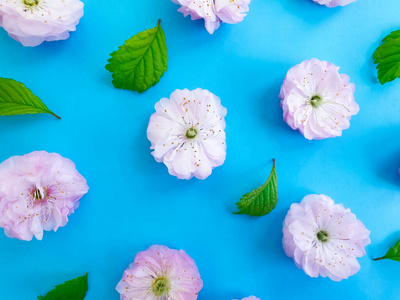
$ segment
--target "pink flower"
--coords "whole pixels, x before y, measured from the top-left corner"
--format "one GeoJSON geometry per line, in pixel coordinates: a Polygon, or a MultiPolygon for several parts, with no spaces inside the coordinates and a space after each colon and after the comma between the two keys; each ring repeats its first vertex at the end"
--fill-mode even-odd
{"type": "Polygon", "coordinates": [[[335,204],[333,200],[327,196],[323,195],[308,195],[302,200],[300,204],[292,204],[283,224],[283,246],[286,254],[294,259],[295,264],[311,277],[328,277],[335,281],[339,281],[357,273],[360,268],[357,258],[366,254],[364,247],[370,243],[369,232],[349,209],[345,209],[342,205],[335,204]]]}
{"type": "Polygon", "coordinates": [[[199,1],[195,0],[173,0],[171,1],[182,6],[177,10],[182,13],[186,16],[190,15],[192,20],[204,19],[206,29],[211,35],[215,30],[219,28],[220,24],[220,19],[216,16],[214,0],[199,1]]]}
{"type": "Polygon", "coordinates": [[[43,230],[50,231],[65,226],[68,221],[68,216],[73,213],[79,205],[79,199],[89,190],[85,179],[78,173],[73,162],[55,153],[49,153],[43,151],[31,153],[23,156],[14,156],[0,164],[0,227],[4,228],[6,236],[28,241],[32,239],[33,235],[40,241],[43,236],[43,230]]]}
{"type": "Polygon", "coordinates": [[[342,130],[349,128],[351,116],[358,113],[359,107],[354,100],[355,85],[349,82],[349,76],[338,73],[339,67],[328,62],[313,59],[304,62],[291,68],[288,72],[280,91],[281,104],[284,119],[293,130],[298,129],[308,140],[317,139],[323,139],[342,135],[342,130]]]}
{"type": "Polygon", "coordinates": [[[124,273],[122,279],[118,284],[116,288],[121,295],[120,300],[137,300],[141,299],[146,300],[193,300],[197,299],[199,291],[202,289],[203,285],[198,269],[194,261],[187,255],[185,251],[170,249],[165,246],[154,245],[146,250],[137,254],[134,261],[124,273]]]}
{"type": "Polygon", "coordinates": [[[330,7],[345,6],[358,0],[312,0],[315,2],[322,5],[327,5],[325,6],[330,7]]]}
{"type": "Polygon", "coordinates": [[[249,9],[250,0],[215,0],[215,7],[216,13],[222,22],[231,24],[235,24],[241,22],[244,18],[249,9]]]}
{"type": "Polygon", "coordinates": [[[83,15],[83,8],[84,4],[78,0],[3,0],[0,6],[0,25],[8,32],[9,36],[20,42],[25,46],[36,46],[46,41],[64,40],[69,38],[69,31],[76,31],[76,26],[83,15]]]}
{"type": "Polygon", "coordinates": [[[249,9],[250,0],[179,0],[173,0],[171,1],[182,6],[177,10],[183,13],[185,17],[190,15],[192,20],[203,19],[205,20],[205,26],[208,32],[212,35],[215,30],[219,28],[221,21],[226,23],[235,24],[242,21],[249,9]]]}
{"type": "Polygon", "coordinates": [[[156,112],[151,116],[147,131],[147,136],[151,143],[152,154],[157,162],[163,162],[168,168],[170,174],[176,176],[180,179],[189,179],[194,176],[200,179],[205,179],[212,173],[212,169],[223,164],[225,160],[226,154],[225,122],[224,118],[227,112],[226,108],[222,106],[218,97],[206,90],[198,89],[192,91],[186,90],[177,90],[171,94],[170,99],[164,98],[159,101],[155,106],[156,112]]]}

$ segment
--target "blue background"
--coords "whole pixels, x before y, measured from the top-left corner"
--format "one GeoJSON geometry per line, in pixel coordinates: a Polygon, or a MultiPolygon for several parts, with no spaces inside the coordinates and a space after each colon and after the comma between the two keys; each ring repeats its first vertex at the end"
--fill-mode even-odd
{"type": "Polygon", "coordinates": [[[199,299],[240,299],[251,294],[263,299],[309,299],[319,297],[326,299],[400,299],[399,263],[391,261],[373,262],[371,258],[383,255],[400,237],[400,179],[397,172],[400,165],[400,80],[381,86],[377,81],[372,55],[383,37],[400,26],[398,0],[360,0],[344,8],[330,9],[307,0],[253,0],[248,15],[242,23],[235,25],[224,24],[212,36],[207,33],[201,20],[193,22],[176,11],[178,6],[167,0],[134,1],[130,0],[108,1],[87,0],[83,17],[77,31],[66,41],[47,43],[35,48],[25,48],[0,29],[0,76],[12,78],[25,83],[49,108],[62,117],[60,121],[49,115],[33,115],[0,117],[0,161],[36,150],[57,152],[73,160],[81,173],[87,178],[90,190],[68,224],[57,232],[46,232],[42,241],[23,242],[0,235],[0,299],[29,300],[52,289],[54,285],[88,272],[90,288],[86,299],[120,299],[115,287],[137,252],[157,243],[185,250],[197,263],[204,282],[199,299]],[[177,89],[207,88],[220,97],[227,108],[227,161],[205,180],[181,181],[169,175],[165,166],[154,161],[146,135],[147,123],[157,101],[177,89]],[[305,275],[281,249],[281,224],[291,203],[298,202],[308,193],[323,193],[351,208],[371,232],[372,243],[367,249],[367,255],[360,259],[361,271],[350,279],[337,283],[324,278],[312,279],[305,275]],[[312,57],[329,61],[341,67],[341,72],[348,74],[357,88],[355,96],[361,110],[341,137],[319,141],[308,141],[300,133],[291,130],[283,120],[278,95],[284,76],[290,67],[312,57]],[[154,27],[160,17],[166,34],[169,54],[169,68],[159,84],[142,94],[115,89],[111,83],[111,76],[104,68],[110,53],[137,32],[154,27]],[[272,214],[259,218],[232,214],[241,195],[261,185],[270,172],[272,158],[276,158],[279,181],[279,202],[272,214]]]}

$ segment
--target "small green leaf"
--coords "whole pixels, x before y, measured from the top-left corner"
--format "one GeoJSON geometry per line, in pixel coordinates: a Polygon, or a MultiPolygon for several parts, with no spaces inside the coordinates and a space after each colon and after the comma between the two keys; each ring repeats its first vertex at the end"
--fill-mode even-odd
{"type": "Polygon", "coordinates": [[[0,116],[6,116],[26,114],[48,113],[60,119],[60,117],[55,114],[46,107],[39,98],[32,93],[24,84],[16,81],[12,79],[2,78],[0,76],[0,116]]]}
{"type": "Polygon", "coordinates": [[[110,63],[106,65],[106,69],[112,73],[113,80],[112,83],[116,88],[137,91],[141,93],[147,90],[158,83],[169,65],[167,64],[168,58],[166,41],[164,32],[160,24],[161,20],[159,20],[157,26],[154,28],[143,31],[126,41],[124,45],[120,46],[118,50],[110,54],[111,58],[107,61],[110,63]]]}
{"type": "Polygon", "coordinates": [[[37,296],[37,300],[83,300],[85,297],[88,290],[88,272],[84,276],[78,277],[55,287],[55,288],[44,296],[37,296]]]}
{"type": "Polygon", "coordinates": [[[390,248],[388,252],[382,257],[374,259],[375,261],[385,259],[389,259],[394,260],[400,262],[400,239],[394,246],[390,248]]]}
{"type": "Polygon", "coordinates": [[[268,179],[263,185],[249,193],[244,195],[241,199],[237,204],[239,211],[234,214],[246,214],[252,216],[262,216],[267,214],[271,212],[275,207],[277,203],[278,199],[277,191],[278,193],[277,175],[275,167],[275,160],[274,158],[272,169],[268,179]]]}
{"type": "Polygon", "coordinates": [[[374,62],[377,66],[378,72],[378,79],[382,85],[388,82],[392,81],[400,76],[400,30],[393,32],[387,36],[383,40],[383,44],[377,48],[373,56],[374,62]]]}

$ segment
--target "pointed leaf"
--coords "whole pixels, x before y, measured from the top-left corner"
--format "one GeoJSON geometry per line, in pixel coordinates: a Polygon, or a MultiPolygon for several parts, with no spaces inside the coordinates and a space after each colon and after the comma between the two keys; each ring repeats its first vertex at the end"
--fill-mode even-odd
{"type": "Polygon", "coordinates": [[[380,258],[373,259],[376,260],[389,259],[394,260],[400,262],[400,239],[394,246],[390,248],[386,255],[380,258]]]}
{"type": "Polygon", "coordinates": [[[373,56],[375,65],[377,63],[378,75],[378,79],[382,85],[388,82],[392,81],[400,76],[400,30],[393,32],[387,36],[383,40],[383,44],[377,48],[373,56]]]}
{"type": "Polygon", "coordinates": [[[141,93],[147,90],[158,83],[166,70],[168,66],[167,61],[168,61],[167,48],[164,32],[159,21],[156,27],[139,33],[126,41],[124,45],[120,46],[118,50],[110,54],[111,58],[107,61],[110,63],[106,65],[106,69],[112,73],[113,80],[112,83],[116,88],[137,91],[141,93]]]}
{"type": "Polygon", "coordinates": [[[26,114],[48,113],[60,119],[60,118],[47,108],[45,104],[36,96],[22,83],[16,81],[12,79],[2,78],[0,76],[0,116],[6,116],[26,114]]]}
{"type": "Polygon", "coordinates": [[[263,185],[249,193],[244,195],[241,199],[237,204],[239,211],[234,214],[246,214],[252,216],[262,216],[267,214],[271,212],[275,207],[277,203],[278,199],[277,191],[278,193],[277,175],[275,167],[275,160],[274,158],[272,169],[268,179],[263,185]]]}
{"type": "Polygon", "coordinates": [[[37,296],[37,300],[83,300],[85,297],[88,290],[88,272],[84,276],[78,277],[55,287],[54,289],[44,296],[37,296]]]}

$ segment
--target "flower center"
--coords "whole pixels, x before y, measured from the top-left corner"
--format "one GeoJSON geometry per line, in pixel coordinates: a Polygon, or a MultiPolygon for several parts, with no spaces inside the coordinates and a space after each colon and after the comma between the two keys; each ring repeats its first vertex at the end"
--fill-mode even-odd
{"type": "Polygon", "coordinates": [[[193,128],[189,128],[186,132],[186,136],[188,139],[192,139],[196,137],[198,133],[196,129],[192,127],[193,128]]]}
{"type": "Polygon", "coordinates": [[[320,242],[324,242],[323,243],[328,241],[329,239],[329,235],[326,231],[322,230],[317,233],[317,237],[320,242]]]}
{"type": "Polygon", "coordinates": [[[40,0],[23,0],[23,2],[25,5],[30,6],[38,5],[39,1],[40,0]]]}
{"type": "Polygon", "coordinates": [[[40,188],[35,188],[32,193],[33,197],[36,201],[40,201],[45,199],[46,195],[46,191],[44,190],[38,189],[40,188]]]}
{"type": "Polygon", "coordinates": [[[310,103],[311,105],[316,108],[317,107],[321,104],[321,100],[322,100],[320,96],[316,95],[315,95],[311,98],[310,103]]]}
{"type": "Polygon", "coordinates": [[[167,296],[169,292],[171,289],[171,285],[170,281],[167,277],[161,276],[162,277],[158,277],[153,280],[151,289],[152,289],[153,294],[158,297],[165,296],[167,296]]]}

